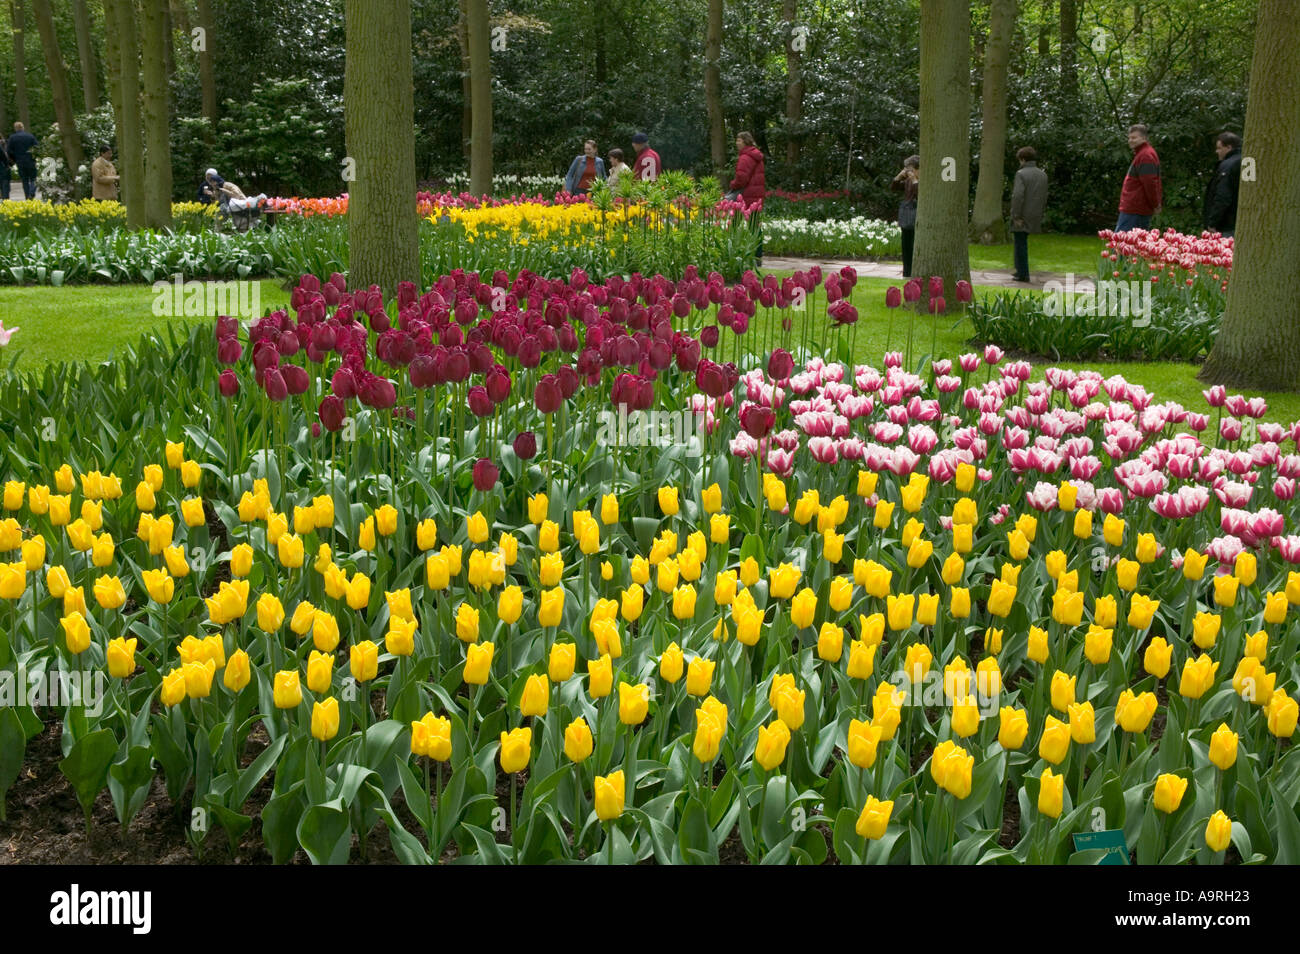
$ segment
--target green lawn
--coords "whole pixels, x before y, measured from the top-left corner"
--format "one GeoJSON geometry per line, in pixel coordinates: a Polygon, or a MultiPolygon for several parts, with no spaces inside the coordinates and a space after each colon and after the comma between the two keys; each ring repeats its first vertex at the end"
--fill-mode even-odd
{"type": "MultiPolygon", "coordinates": [[[[1072,273],[1091,277],[1095,277],[1102,244],[1095,234],[1081,235],[1043,234],[1029,236],[1028,247],[1031,273],[1043,272],[1072,273]]],[[[1008,243],[997,245],[970,244],[969,248],[970,268],[975,271],[992,270],[1011,270],[1013,266],[1013,246],[1008,243]]]]}
{"type": "MultiPolygon", "coordinates": [[[[159,317],[153,312],[157,295],[151,285],[134,284],[130,285],[101,285],[0,287],[0,312],[7,327],[20,329],[4,352],[0,364],[7,368],[17,351],[17,369],[37,369],[52,361],[76,360],[102,361],[167,321],[184,325],[210,322],[216,313],[192,317],[159,317]]],[[[258,282],[261,312],[287,306],[289,297],[276,281],[258,282]]]]}

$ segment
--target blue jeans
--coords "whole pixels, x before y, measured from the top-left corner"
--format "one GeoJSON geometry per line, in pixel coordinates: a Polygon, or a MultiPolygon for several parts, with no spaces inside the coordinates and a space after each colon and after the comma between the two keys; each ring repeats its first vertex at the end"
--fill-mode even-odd
{"type": "Polygon", "coordinates": [[[1029,281],[1028,251],[1027,242],[1028,233],[1021,231],[1012,231],[1014,250],[1014,277],[1020,280],[1029,281]]]}
{"type": "Polygon", "coordinates": [[[1120,212],[1114,232],[1124,232],[1136,229],[1141,229],[1145,230],[1150,228],[1152,215],[1139,215],[1130,213],[1120,212]]]}

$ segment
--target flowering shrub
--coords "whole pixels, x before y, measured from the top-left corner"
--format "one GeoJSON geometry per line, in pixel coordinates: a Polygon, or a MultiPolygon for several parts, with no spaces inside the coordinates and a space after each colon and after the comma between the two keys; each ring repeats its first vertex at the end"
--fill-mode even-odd
{"type": "MultiPolygon", "coordinates": [[[[120,822],[129,823],[160,770],[172,803],[204,808],[237,849],[260,813],[260,837],[277,862],[301,849],[317,864],[347,861],[355,834],[385,831],[399,860],[425,864],[451,853],[484,862],[715,862],[724,844],[759,862],[1062,862],[1099,817],[1143,863],[1296,861],[1295,758],[1300,539],[1295,533],[1300,424],[1267,423],[1267,404],[1212,388],[1196,410],[1165,403],[1123,379],[1006,361],[995,346],[911,373],[893,353],[879,367],[791,357],[807,322],[844,321],[846,273],[802,273],[772,287],[751,276],[733,286],[711,276],[549,279],[457,273],[402,291],[388,309],[375,292],[303,277],[291,307],[244,328],[222,319],[166,361],[147,349],[111,377],[95,369],[0,383],[9,416],[1,424],[0,669],[59,672],[91,690],[46,708],[69,726],[63,769],[87,814],[106,785],[120,822]],[[592,417],[612,406],[694,411],[704,418],[704,447],[613,448],[591,438],[592,417]],[[783,338],[744,339],[755,307],[775,309],[783,338]],[[62,410],[58,443],[37,438],[50,401],[62,410]],[[796,289],[825,303],[795,311],[796,289]]],[[[10,761],[43,726],[31,705],[0,709],[10,761]]],[[[188,828],[197,849],[213,831],[188,828]]]]}
{"type": "Polygon", "coordinates": [[[882,220],[857,217],[844,220],[794,218],[779,218],[768,215],[762,223],[766,254],[777,255],[841,257],[865,259],[901,255],[901,232],[897,224],[882,220]]]}

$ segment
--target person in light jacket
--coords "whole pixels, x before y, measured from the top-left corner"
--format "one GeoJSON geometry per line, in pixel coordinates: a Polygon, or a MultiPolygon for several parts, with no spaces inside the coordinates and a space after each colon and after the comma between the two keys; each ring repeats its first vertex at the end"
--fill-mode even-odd
{"type": "Polygon", "coordinates": [[[112,148],[106,144],[101,147],[98,157],[92,163],[91,171],[92,179],[92,198],[98,201],[115,201],[118,197],[118,189],[119,177],[112,162],[112,148]]]}
{"type": "Polygon", "coordinates": [[[1030,282],[1027,239],[1028,234],[1041,232],[1047,197],[1048,180],[1045,172],[1037,166],[1035,149],[1026,145],[1017,151],[1020,167],[1015,176],[1010,213],[1012,234],[1014,246],[1014,280],[1021,282],[1030,282]]]}
{"type": "Polygon", "coordinates": [[[592,186],[597,178],[603,180],[607,177],[603,159],[598,156],[595,140],[585,140],[583,153],[574,158],[565,177],[565,191],[572,195],[589,195],[592,186]]]}

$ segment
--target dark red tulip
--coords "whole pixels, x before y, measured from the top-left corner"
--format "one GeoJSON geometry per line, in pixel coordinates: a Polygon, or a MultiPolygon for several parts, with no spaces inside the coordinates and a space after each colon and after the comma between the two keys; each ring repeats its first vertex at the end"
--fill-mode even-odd
{"type": "Polygon", "coordinates": [[[240,387],[238,378],[236,374],[233,370],[228,368],[222,371],[219,377],[219,390],[221,395],[226,398],[230,398],[234,396],[238,393],[240,387]]]}
{"type": "Polygon", "coordinates": [[[498,468],[488,458],[480,458],[473,466],[473,481],[475,488],[481,492],[487,492],[497,485],[499,474],[498,468]]]}
{"type": "Polygon", "coordinates": [[[537,454],[537,444],[535,434],[530,431],[524,431],[516,435],[512,445],[516,456],[523,460],[530,460],[537,454]]]}
{"type": "Polygon", "coordinates": [[[725,372],[720,366],[713,362],[706,359],[701,361],[696,371],[696,378],[695,382],[698,388],[707,395],[714,398],[721,398],[728,390],[725,372]]]}
{"type": "Polygon", "coordinates": [[[956,284],[956,294],[958,302],[966,303],[970,302],[973,296],[971,283],[964,280],[959,280],[956,284]]]}
{"type": "Polygon", "coordinates": [[[919,301],[921,296],[922,288],[920,280],[915,277],[904,284],[903,294],[904,300],[909,303],[919,301]]]}
{"type": "Polygon", "coordinates": [[[318,410],[318,416],[321,422],[328,431],[335,432],[342,428],[346,413],[346,402],[336,394],[326,395],[321,401],[318,410]]]}
{"type": "Polygon", "coordinates": [[[945,299],[940,295],[931,298],[929,302],[929,310],[931,313],[938,314],[944,313],[946,306],[945,299]]]}
{"type": "Polygon", "coordinates": [[[545,414],[551,414],[559,409],[563,400],[563,396],[556,375],[546,374],[540,379],[535,389],[534,402],[538,410],[545,414]]]}
{"type": "Polygon", "coordinates": [[[746,433],[752,437],[761,440],[769,434],[775,422],[775,416],[773,410],[769,407],[753,404],[748,404],[743,409],[740,416],[741,424],[746,433]]]}
{"type": "Polygon", "coordinates": [[[278,367],[268,367],[262,374],[262,385],[268,397],[274,401],[281,401],[286,399],[289,395],[287,384],[283,375],[278,367]]]}
{"type": "Polygon", "coordinates": [[[217,352],[219,364],[227,365],[233,365],[239,360],[243,352],[243,347],[236,337],[231,336],[222,338],[218,341],[217,352]]]}
{"type": "Polygon", "coordinates": [[[717,348],[720,333],[717,325],[710,325],[705,327],[700,331],[699,340],[703,346],[711,348],[717,348]]]}
{"type": "Polygon", "coordinates": [[[497,367],[488,373],[485,381],[487,393],[494,403],[500,404],[510,396],[512,382],[509,373],[503,368],[497,367]]]}
{"type": "Polygon", "coordinates": [[[899,307],[903,299],[902,292],[897,286],[890,286],[886,292],[886,303],[887,307],[894,308],[899,307]]]}
{"type": "Polygon", "coordinates": [[[308,373],[304,368],[298,365],[288,364],[279,368],[285,383],[288,393],[295,396],[305,393],[309,386],[310,380],[308,373]]]}
{"type": "Polygon", "coordinates": [[[481,418],[491,415],[495,409],[495,405],[484,386],[477,385],[470,388],[467,395],[467,401],[470,411],[477,417],[481,418]]]}
{"type": "Polygon", "coordinates": [[[783,381],[788,379],[793,372],[794,366],[794,360],[791,354],[784,349],[778,348],[772,352],[768,362],[767,369],[768,376],[775,381],[783,381]]]}

